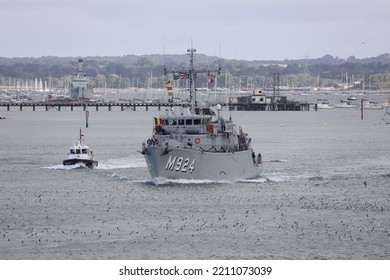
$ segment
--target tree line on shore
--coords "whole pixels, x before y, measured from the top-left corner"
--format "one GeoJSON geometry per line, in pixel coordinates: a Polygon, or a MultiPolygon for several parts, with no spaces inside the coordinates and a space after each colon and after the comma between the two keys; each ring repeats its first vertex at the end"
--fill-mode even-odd
{"type": "MultiPolygon", "coordinates": [[[[291,88],[325,87],[339,89],[345,88],[362,90],[366,89],[379,90],[390,89],[390,54],[384,54],[373,58],[359,59],[352,57],[344,59],[327,55],[317,59],[286,60],[280,61],[250,61],[226,59],[196,53],[195,64],[201,69],[213,69],[217,66],[221,66],[221,75],[215,80],[205,76],[198,76],[198,87],[217,87],[233,89],[250,88],[271,88],[274,84],[274,73],[279,73],[279,85],[291,88]]],[[[165,86],[164,66],[171,70],[180,71],[188,68],[188,55],[145,55],[137,56],[133,55],[110,57],[84,57],[84,70],[87,76],[92,79],[94,87],[101,88],[161,88],[165,86]]],[[[35,58],[0,58],[0,87],[20,87],[37,84],[36,80],[43,81],[46,86],[59,89],[67,87],[72,77],[76,75],[78,58],[72,57],[49,57],[35,58]]]]}

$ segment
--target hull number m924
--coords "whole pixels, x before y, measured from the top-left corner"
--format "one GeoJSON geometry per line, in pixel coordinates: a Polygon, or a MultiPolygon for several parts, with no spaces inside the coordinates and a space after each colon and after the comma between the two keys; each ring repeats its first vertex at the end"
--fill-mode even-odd
{"type": "Polygon", "coordinates": [[[188,172],[192,173],[195,168],[195,159],[192,160],[189,158],[178,157],[176,156],[172,158],[172,156],[170,156],[166,164],[165,170],[179,171],[184,172],[188,172]]]}

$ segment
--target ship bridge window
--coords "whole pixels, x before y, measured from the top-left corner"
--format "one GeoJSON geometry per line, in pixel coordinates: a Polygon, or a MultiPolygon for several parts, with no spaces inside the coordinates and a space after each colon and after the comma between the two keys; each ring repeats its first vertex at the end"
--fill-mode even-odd
{"type": "Polygon", "coordinates": [[[178,125],[184,125],[185,124],[184,119],[179,119],[178,121],[178,125]]]}
{"type": "Polygon", "coordinates": [[[70,154],[75,154],[75,151],[72,149],[70,149],[70,154]]]}
{"type": "Polygon", "coordinates": [[[177,125],[177,120],[175,119],[170,119],[169,124],[170,125],[174,126],[177,125]]]}
{"type": "Polygon", "coordinates": [[[87,149],[82,149],[82,154],[87,154],[87,149]]]}
{"type": "Polygon", "coordinates": [[[76,149],[76,154],[80,154],[81,150],[80,149],[76,149]]]}
{"type": "Polygon", "coordinates": [[[169,125],[169,120],[168,119],[164,119],[163,122],[164,125],[169,125]]]}
{"type": "Polygon", "coordinates": [[[200,125],[201,123],[201,119],[194,119],[194,125],[200,125]]]}
{"type": "Polygon", "coordinates": [[[186,119],[186,125],[192,125],[192,119],[186,119]]]}

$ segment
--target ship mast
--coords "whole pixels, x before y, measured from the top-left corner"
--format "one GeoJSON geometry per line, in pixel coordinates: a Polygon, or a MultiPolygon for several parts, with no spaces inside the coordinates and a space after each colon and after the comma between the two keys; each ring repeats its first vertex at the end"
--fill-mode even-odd
{"type": "MultiPolygon", "coordinates": [[[[189,85],[190,103],[190,107],[191,113],[195,113],[195,108],[197,107],[196,96],[196,88],[195,81],[197,77],[198,74],[203,74],[207,73],[210,77],[211,73],[215,73],[217,75],[221,74],[220,73],[220,67],[214,70],[199,69],[195,69],[194,64],[194,54],[197,50],[191,46],[191,48],[187,49],[187,53],[189,53],[190,57],[190,69],[185,71],[180,71],[179,74],[184,75],[185,75],[185,77],[189,79],[189,85]]],[[[175,75],[178,71],[167,71],[165,67],[164,68],[164,72],[166,76],[169,72],[175,75]]]]}
{"type": "Polygon", "coordinates": [[[189,80],[189,85],[190,97],[191,111],[193,114],[196,107],[196,89],[195,85],[196,73],[194,67],[194,62],[193,55],[194,57],[194,53],[197,50],[191,47],[190,49],[187,49],[187,51],[190,55],[190,61],[189,80]]]}

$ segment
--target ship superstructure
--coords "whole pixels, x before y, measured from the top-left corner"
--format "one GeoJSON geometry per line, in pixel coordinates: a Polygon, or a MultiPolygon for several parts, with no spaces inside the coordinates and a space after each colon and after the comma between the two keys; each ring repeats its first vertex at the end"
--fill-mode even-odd
{"type": "Polygon", "coordinates": [[[82,100],[82,101],[91,99],[93,95],[93,91],[92,82],[90,78],[88,77],[84,71],[83,59],[79,59],[78,62],[78,71],[76,75],[72,79],[70,85],[70,98],[76,100],[82,100]]]}

